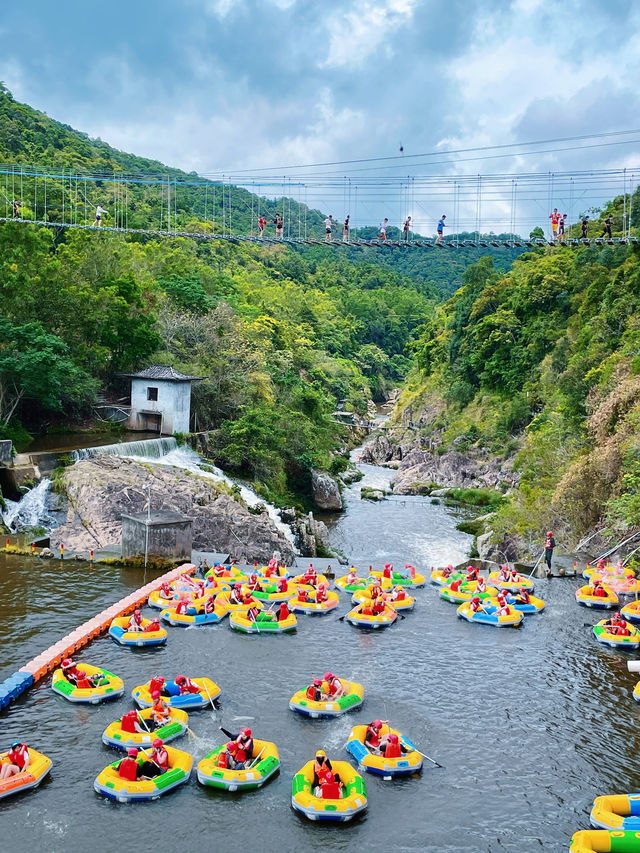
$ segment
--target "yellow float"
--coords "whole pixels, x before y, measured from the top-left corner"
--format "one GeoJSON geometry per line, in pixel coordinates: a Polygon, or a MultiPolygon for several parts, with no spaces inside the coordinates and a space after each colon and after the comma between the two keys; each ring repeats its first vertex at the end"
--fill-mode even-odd
{"type": "Polygon", "coordinates": [[[534,591],[534,585],[531,579],[517,573],[512,573],[513,577],[509,581],[501,580],[499,571],[489,573],[488,579],[491,585],[499,589],[515,592],[522,588],[530,592],[534,591]]]}
{"type": "MultiPolygon", "coordinates": [[[[339,594],[333,591],[328,591],[326,600],[319,602],[312,600],[300,600],[300,592],[290,599],[288,607],[291,611],[297,613],[304,613],[310,615],[326,614],[338,606],[339,602],[339,594]]],[[[313,599],[315,593],[307,588],[303,588],[303,591],[313,599]]]]}
{"type": "Polygon", "coordinates": [[[315,719],[320,718],[331,718],[340,716],[362,705],[364,693],[363,684],[343,679],[338,676],[344,687],[344,694],[338,699],[330,699],[318,701],[308,698],[306,688],[298,691],[292,696],[289,702],[289,708],[301,714],[315,719]]]}
{"type": "Polygon", "coordinates": [[[458,607],[457,612],[460,617],[470,622],[475,622],[501,628],[506,627],[518,627],[522,622],[524,617],[522,613],[510,606],[507,614],[499,614],[499,608],[493,598],[482,603],[482,609],[478,610],[472,610],[470,602],[465,602],[458,607]]]}
{"type": "MultiPolygon", "coordinates": [[[[174,682],[165,682],[164,687],[170,694],[162,697],[171,707],[176,708],[197,710],[206,707],[221,694],[221,688],[208,677],[194,677],[190,679],[199,689],[199,693],[188,693],[180,694],[178,685],[174,682]]],[[[154,705],[150,690],[150,682],[133,688],[132,695],[139,708],[150,708],[154,705]]]]}
{"type": "Polygon", "coordinates": [[[333,772],[339,776],[342,783],[339,798],[325,798],[316,796],[313,790],[314,761],[312,760],[305,764],[293,778],[292,785],[292,807],[313,821],[348,821],[367,807],[366,787],[363,779],[348,762],[332,761],[333,772]]]}
{"type": "Polygon", "coordinates": [[[73,684],[65,678],[62,669],[56,669],[53,674],[52,681],[52,690],[69,701],[76,703],[95,704],[122,696],[124,692],[124,685],[122,679],[102,668],[79,662],[76,665],[77,669],[84,671],[86,675],[93,679],[100,676],[99,686],[88,688],[80,688],[73,684]]]}
{"type": "Polygon", "coordinates": [[[431,583],[439,586],[448,585],[455,579],[459,578],[463,581],[466,577],[466,572],[454,571],[452,567],[447,567],[444,569],[438,569],[432,568],[430,575],[431,583]]]}
{"type": "MultiPolygon", "coordinates": [[[[52,759],[28,746],[29,764],[26,770],[0,781],[0,799],[37,787],[50,771],[52,764],[52,759]]],[[[0,753],[0,765],[7,760],[8,752],[0,753]]],[[[8,849],[12,846],[7,838],[8,849]]]]}
{"type": "Polygon", "coordinates": [[[153,645],[157,645],[165,643],[168,635],[166,629],[158,626],[157,630],[151,631],[147,629],[152,625],[152,620],[142,618],[141,623],[143,630],[136,632],[127,630],[130,621],[130,617],[119,617],[112,620],[108,633],[118,644],[126,646],[140,647],[153,645]]]}
{"type": "Polygon", "coordinates": [[[640,623],[640,599],[637,599],[621,608],[621,615],[628,621],[632,623],[640,623]]]}
{"type": "Polygon", "coordinates": [[[590,585],[586,585],[576,590],[575,596],[576,600],[579,605],[589,607],[595,609],[614,609],[618,606],[619,600],[617,595],[611,590],[604,586],[603,587],[606,593],[606,596],[596,596],[592,594],[590,585]]]}
{"type": "Polygon", "coordinates": [[[194,625],[199,625],[216,624],[229,614],[228,603],[224,598],[219,597],[215,600],[213,612],[205,612],[205,606],[210,596],[206,597],[194,600],[189,606],[186,613],[177,613],[174,608],[161,611],[161,616],[162,620],[173,626],[188,627],[194,625]]]}
{"type": "Polygon", "coordinates": [[[597,566],[593,567],[589,563],[586,568],[582,573],[584,578],[589,579],[600,576],[604,576],[622,578],[635,578],[635,571],[627,567],[616,565],[597,566]]]}
{"type": "Polygon", "coordinates": [[[580,830],[573,835],[570,848],[570,853],[637,853],[640,849],[640,832],[626,831],[596,830],[580,830]]]}
{"type": "Polygon", "coordinates": [[[628,634],[618,634],[608,630],[610,624],[608,620],[602,620],[593,627],[593,633],[598,642],[611,647],[618,647],[632,649],[637,649],[640,645],[640,634],[637,628],[627,622],[626,627],[629,632],[628,634]]]}
{"type": "Polygon", "coordinates": [[[94,782],[94,788],[96,792],[119,803],[155,800],[182,784],[186,783],[190,776],[193,760],[191,755],[170,746],[166,746],[169,762],[169,770],[151,779],[139,779],[135,781],[125,779],[119,776],[118,767],[120,760],[109,765],[97,776],[94,782]]]}
{"type": "Polygon", "coordinates": [[[595,799],[590,818],[592,826],[602,829],[615,830],[627,830],[640,831],[640,793],[626,794],[600,796],[595,799]]]}
{"type": "MultiPolygon", "coordinates": [[[[391,593],[384,592],[383,596],[387,602],[394,610],[399,611],[405,610],[409,611],[413,609],[415,604],[415,599],[407,594],[403,590],[404,598],[393,599],[391,593]]],[[[365,590],[357,590],[352,597],[353,604],[360,604],[371,600],[372,587],[370,584],[365,590]]]]}
{"type": "Polygon", "coordinates": [[[292,582],[287,582],[286,588],[282,591],[278,591],[278,586],[276,582],[272,580],[262,578],[259,581],[259,587],[253,590],[250,585],[244,584],[241,590],[243,594],[250,594],[257,599],[263,602],[279,602],[288,600],[293,595],[297,592],[298,586],[292,582]]]}
{"type": "Polygon", "coordinates": [[[293,577],[291,582],[297,585],[301,585],[307,587],[314,587],[322,583],[327,584],[328,587],[328,581],[325,575],[321,574],[317,574],[315,580],[313,584],[309,583],[308,580],[304,580],[305,575],[304,573],[297,576],[293,577]]]}
{"type": "Polygon", "coordinates": [[[387,627],[395,622],[398,616],[397,611],[388,605],[385,605],[385,610],[378,614],[370,614],[362,612],[363,604],[357,604],[346,616],[346,620],[354,626],[376,629],[387,627]]]}
{"type": "Polygon", "coordinates": [[[497,588],[487,585],[484,592],[477,592],[478,581],[465,581],[460,584],[459,590],[453,590],[450,585],[441,586],[440,593],[440,598],[451,603],[458,604],[469,601],[476,595],[482,600],[497,596],[497,588]]]}
{"type": "Polygon", "coordinates": [[[380,571],[374,570],[370,570],[370,576],[384,582],[388,581],[393,586],[399,585],[408,588],[417,588],[424,587],[426,580],[424,576],[416,571],[413,567],[407,565],[402,572],[384,570],[380,571]]]}
{"type": "Polygon", "coordinates": [[[252,756],[246,769],[230,769],[218,767],[218,759],[220,754],[225,748],[224,744],[216,748],[197,764],[197,778],[202,785],[227,790],[233,792],[237,791],[254,790],[263,786],[278,771],[280,764],[278,751],[275,743],[261,740],[254,739],[252,756]]]}
{"type": "Polygon", "coordinates": [[[136,711],[138,720],[142,727],[147,727],[149,731],[133,732],[123,731],[121,718],[114,721],[103,731],[102,740],[105,745],[125,750],[131,747],[151,747],[154,739],[160,738],[167,743],[181,736],[188,730],[188,716],[186,712],[178,708],[168,707],[167,711],[169,716],[167,721],[164,725],[154,728],[152,707],[136,711]]]}
{"type": "Polygon", "coordinates": [[[365,738],[368,726],[364,725],[357,725],[352,728],[347,744],[347,750],[355,759],[360,767],[373,774],[382,776],[385,780],[397,776],[408,775],[418,772],[423,766],[422,756],[408,739],[399,732],[391,728],[387,724],[383,724],[380,731],[380,736],[395,735],[398,739],[398,747],[405,747],[405,752],[395,757],[374,754],[365,743],[365,738]]]}
{"type": "Polygon", "coordinates": [[[606,574],[595,573],[590,579],[591,583],[598,580],[606,587],[615,593],[620,596],[633,596],[640,593],[640,581],[633,577],[628,577],[614,576],[606,574]]]}
{"type": "Polygon", "coordinates": [[[348,575],[335,579],[335,586],[341,590],[350,593],[355,593],[356,591],[365,589],[369,582],[368,578],[357,577],[354,583],[348,583],[347,581],[348,575]]]}
{"type": "Polygon", "coordinates": [[[290,613],[286,619],[279,621],[276,619],[275,614],[271,614],[272,618],[266,618],[267,613],[259,613],[257,619],[251,618],[246,610],[234,612],[230,615],[230,627],[238,632],[250,634],[276,634],[290,632],[295,630],[297,625],[297,619],[294,613],[290,613]]]}

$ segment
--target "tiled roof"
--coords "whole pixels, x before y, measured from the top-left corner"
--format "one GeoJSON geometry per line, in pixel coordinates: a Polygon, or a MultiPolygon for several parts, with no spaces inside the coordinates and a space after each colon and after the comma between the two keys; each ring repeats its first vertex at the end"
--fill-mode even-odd
{"type": "Polygon", "coordinates": [[[137,373],[127,373],[123,375],[133,378],[137,378],[157,380],[174,381],[178,382],[183,381],[200,381],[205,377],[190,376],[182,373],[169,366],[163,365],[152,365],[147,368],[137,373]]]}

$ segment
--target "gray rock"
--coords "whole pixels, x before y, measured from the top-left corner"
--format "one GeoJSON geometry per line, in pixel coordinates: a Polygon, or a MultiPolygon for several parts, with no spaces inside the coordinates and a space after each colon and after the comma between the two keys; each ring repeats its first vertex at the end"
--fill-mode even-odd
{"type": "Polygon", "coordinates": [[[325,553],[330,550],[328,543],[329,538],[328,529],[324,523],[315,519],[311,511],[307,516],[303,516],[297,523],[296,527],[297,539],[297,543],[302,555],[313,557],[317,556],[319,547],[325,553]]]}
{"type": "Polygon", "coordinates": [[[385,494],[382,490],[376,489],[362,489],[361,492],[361,498],[367,500],[380,501],[385,499],[385,494]]]}
{"type": "Polygon", "coordinates": [[[343,510],[342,499],[338,484],[328,473],[312,471],[312,492],[314,502],[319,509],[324,510],[343,510]]]}
{"type": "Polygon", "coordinates": [[[284,523],[291,524],[296,521],[296,512],[295,507],[288,507],[280,509],[280,515],[281,519],[284,523]]]}
{"type": "Polygon", "coordinates": [[[476,540],[476,545],[480,559],[487,559],[488,557],[494,550],[490,543],[490,540],[493,534],[493,531],[489,531],[478,536],[476,540]]]}
{"type": "Polygon", "coordinates": [[[86,551],[105,547],[121,540],[121,514],[143,511],[146,503],[146,486],[151,487],[151,502],[154,509],[174,510],[193,518],[193,546],[195,550],[224,552],[232,555],[239,562],[269,561],[274,550],[280,551],[285,562],[291,563],[294,556],[293,546],[275,525],[267,513],[251,514],[244,504],[234,499],[223,486],[185,470],[166,465],[142,464],[126,458],[104,455],[81,461],[65,470],[62,482],[69,499],[66,523],[50,534],[51,548],[57,548],[62,540],[69,551],[86,551]]]}
{"type": "Polygon", "coordinates": [[[39,552],[38,556],[43,559],[50,559],[54,557],[54,552],[50,549],[45,547],[39,552]]]}

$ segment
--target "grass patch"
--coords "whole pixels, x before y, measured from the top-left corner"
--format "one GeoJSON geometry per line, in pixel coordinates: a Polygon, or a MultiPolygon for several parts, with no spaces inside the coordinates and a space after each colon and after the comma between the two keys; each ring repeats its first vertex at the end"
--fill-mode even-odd
{"type": "Polygon", "coordinates": [[[505,499],[502,494],[492,489],[474,488],[457,488],[447,490],[446,497],[461,503],[472,506],[489,507],[497,509],[505,503],[505,499]]]}

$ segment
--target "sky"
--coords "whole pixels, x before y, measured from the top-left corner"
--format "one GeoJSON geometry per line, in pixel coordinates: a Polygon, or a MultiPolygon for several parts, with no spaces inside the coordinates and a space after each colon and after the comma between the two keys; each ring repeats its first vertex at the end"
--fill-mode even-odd
{"type": "MultiPolygon", "coordinates": [[[[583,148],[564,142],[555,153],[497,157],[498,152],[436,157],[416,165],[414,154],[633,129],[640,124],[640,4],[631,0],[565,0],[559,3],[528,0],[344,0],[338,3],[297,0],[170,0],[98,3],[27,0],[4,7],[0,16],[0,77],[17,99],[114,146],[191,171],[257,174],[257,169],[398,155],[402,144],[405,160],[387,161],[374,172],[370,163],[324,170],[357,181],[391,174],[397,179],[388,190],[361,187],[358,218],[375,220],[388,210],[393,222],[412,210],[415,220],[426,225],[446,208],[454,218],[456,188],[450,182],[416,195],[415,181],[399,187],[398,178],[407,175],[469,175],[533,171],[542,175],[602,168],[640,167],[640,143],[583,148]]],[[[466,190],[457,214],[459,225],[480,217],[498,231],[515,219],[521,228],[537,218],[546,223],[548,202],[574,206],[573,216],[597,195],[595,189],[574,193],[566,180],[549,178],[549,187],[540,185],[537,197],[522,188],[514,209],[509,189],[486,191],[479,211],[472,189],[466,190]]],[[[312,201],[340,218],[350,206],[341,187],[315,186],[312,201]]],[[[609,185],[600,193],[613,194],[609,185]]]]}

